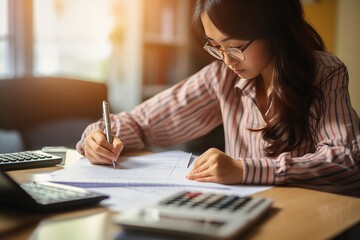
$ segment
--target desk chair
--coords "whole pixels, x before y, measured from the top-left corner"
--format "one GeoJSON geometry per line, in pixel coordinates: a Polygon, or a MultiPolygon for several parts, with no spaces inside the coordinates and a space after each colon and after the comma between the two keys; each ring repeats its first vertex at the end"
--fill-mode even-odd
{"type": "Polygon", "coordinates": [[[80,138],[82,132],[88,124],[97,120],[102,117],[101,106],[101,102],[107,99],[107,88],[105,84],[101,83],[97,83],[74,79],[47,77],[40,77],[38,78],[4,79],[0,81],[0,152],[9,152],[13,151],[39,149],[44,146],[59,145],[74,148],[76,143],[80,138]],[[14,144],[18,144],[17,148],[14,144]]]}

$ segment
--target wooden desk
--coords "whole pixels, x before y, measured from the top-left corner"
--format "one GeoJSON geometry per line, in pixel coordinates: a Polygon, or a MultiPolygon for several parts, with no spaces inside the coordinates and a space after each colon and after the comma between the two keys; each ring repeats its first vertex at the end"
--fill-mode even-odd
{"type": "MultiPolygon", "coordinates": [[[[360,198],[355,198],[305,189],[288,187],[276,187],[269,190],[255,194],[254,196],[269,197],[273,199],[274,203],[272,211],[256,226],[252,228],[244,235],[242,239],[274,239],[278,240],[283,239],[329,239],[334,237],[360,222],[360,198]]],[[[116,213],[100,206],[90,208],[53,214],[36,214],[22,213],[12,210],[0,209],[0,239],[14,240],[31,239],[47,240],[66,239],[84,239],[88,240],[113,239],[120,231],[120,227],[112,223],[112,218],[116,213]]],[[[44,177],[41,173],[48,173],[59,169],[59,167],[35,169],[7,172],[19,182],[25,182],[44,177]]],[[[78,154],[73,150],[68,150],[66,163],[78,159],[78,154]]]]}

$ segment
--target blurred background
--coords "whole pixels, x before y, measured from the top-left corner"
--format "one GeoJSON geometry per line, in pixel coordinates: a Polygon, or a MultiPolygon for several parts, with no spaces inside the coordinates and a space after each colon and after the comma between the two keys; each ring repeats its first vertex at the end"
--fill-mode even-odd
{"type": "MultiPolygon", "coordinates": [[[[203,41],[197,37],[191,23],[194,0],[0,0],[0,153],[28,149],[37,149],[47,145],[62,145],[74,148],[84,129],[88,124],[101,118],[101,101],[107,99],[110,103],[112,112],[129,111],[137,104],[147,99],[160,91],[189,76],[208,64],[211,60],[202,49],[203,41]]],[[[360,0],[303,0],[305,16],[324,39],[328,50],[338,56],[348,67],[350,78],[350,92],[352,104],[358,113],[360,112],[360,68],[360,0]]],[[[187,145],[201,151],[211,146],[223,148],[221,128],[208,136],[187,145]]]]}

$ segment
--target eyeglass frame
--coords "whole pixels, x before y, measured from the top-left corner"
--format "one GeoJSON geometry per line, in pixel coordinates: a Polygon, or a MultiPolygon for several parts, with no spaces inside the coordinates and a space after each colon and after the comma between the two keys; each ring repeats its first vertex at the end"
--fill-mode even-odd
{"type": "Polygon", "coordinates": [[[243,46],[244,47],[238,48],[234,47],[228,48],[224,50],[219,49],[213,46],[210,46],[210,41],[207,41],[207,42],[203,47],[204,50],[210,54],[210,55],[219,60],[224,60],[225,57],[224,54],[225,53],[232,58],[239,61],[244,61],[245,59],[244,51],[249,47],[254,40],[250,40],[250,41],[243,46]],[[230,50],[235,50],[235,51],[240,53],[243,57],[244,58],[239,58],[239,57],[232,54],[230,54],[227,52],[230,48],[230,50]],[[216,55],[215,51],[221,53],[221,56],[216,55]]]}

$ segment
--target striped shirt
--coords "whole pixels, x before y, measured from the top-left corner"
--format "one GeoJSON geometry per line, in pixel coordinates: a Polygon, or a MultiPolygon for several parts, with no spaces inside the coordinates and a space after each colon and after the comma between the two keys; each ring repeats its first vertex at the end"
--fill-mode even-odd
{"type": "MultiPolygon", "coordinates": [[[[315,85],[323,91],[324,98],[312,104],[311,111],[316,113],[317,118],[310,121],[312,139],[303,143],[291,152],[284,152],[274,158],[266,157],[264,153],[264,147],[266,143],[262,138],[262,132],[249,130],[262,127],[266,124],[263,116],[255,102],[255,81],[251,79],[243,79],[239,77],[222,62],[216,61],[210,64],[192,76],[180,82],[134,108],[131,112],[122,112],[116,115],[111,115],[112,127],[112,132],[122,140],[126,150],[139,150],[147,146],[165,147],[194,139],[204,135],[219,125],[223,123],[225,138],[225,153],[243,163],[243,184],[285,185],[298,186],[327,191],[356,195],[360,195],[360,118],[351,106],[348,89],[348,75],[346,67],[337,57],[325,52],[316,52],[317,63],[315,85]],[[324,110],[320,113],[315,111],[319,105],[324,110]]],[[[87,127],[77,145],[77,150],[83,154],[84,139],[94,128],[103,129],[103,122],[100,120],[87,127]]]]}

